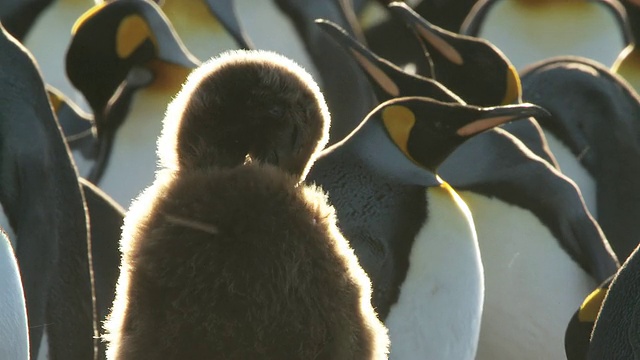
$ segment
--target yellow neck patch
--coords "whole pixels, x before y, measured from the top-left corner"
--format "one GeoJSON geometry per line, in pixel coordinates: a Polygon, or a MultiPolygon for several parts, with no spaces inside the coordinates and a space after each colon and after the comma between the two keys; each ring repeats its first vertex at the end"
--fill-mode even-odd
{"type": "Polygon", "coordinates": [[[63,101],[61,97],[57,94],[51,91],[47,91],[47,94],[52,107],[54,113],[57,113],[62,104],[63,101]]]}
{"type": "Polygon", "coordinates": [[[517,103],[521,103],[521,96],[522,92],[521,83],[517,70],[512,66],[514,65],[509,65],[506,82],[506,89],[505,96],[501,105],[505,105],[517,103]]]}
{"type": "Polygon", "coordinates": [[[154,59],[147,63],[146,67],[152,71],[155,77],[151,85],[146,88],[148,91],[158,93],[174,93],[178,91],[181,85],[185,82],[186,78],[192,70],[179,65],[168,63],[158,59],[154,59]]]}
{"type": "Polygon", "coordinates": [[[414,113],[407,107],[399,105],[393,105],[385,108],[382,113],[382,117],[386,130],[394,142],[408,158],[417,163],[411,156],[408,150],[408,141],[410,133],[416,121],[414,113]]]}
{"type": "Polygon", "coordinates": [[[621,76],[638,92],[640,92],[640,53],[635,45],[629,45],[620,54],[611,68],[611,70],[621,76]]]}
{"type": "Polygon", "coordinates": [[[130,15],[123,19],[119,25],[116,36],[116,53],[119,58],[124,59],[128,57],[149,37],[153,42],[156,47],[157,45],[148,24],[145,19],[136,14],[130,15]]]}
{"type": "Polygon", "coordinates": [[[590,294],[586,298],[579,309],[578,316],[579,321],[584,322],[595,322],[596,319],[608,290],[603,288],[598,288],[590,294]]]}

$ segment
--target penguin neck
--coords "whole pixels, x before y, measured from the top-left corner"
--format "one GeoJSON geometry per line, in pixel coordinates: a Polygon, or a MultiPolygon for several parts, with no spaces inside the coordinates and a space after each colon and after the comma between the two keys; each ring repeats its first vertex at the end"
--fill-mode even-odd
{"type": "Polygon", "coordinates": [[[473,219],[467,206],[451,188],[446,185],[440,187],[434,187],[427,190],[428,216],[422,228],[416,236],[409,258],[409,268],[402,286],[398,300],[392,307],[385,323],[389,330],[391,342],[391,357],[399,359],[412,359],[421,358],[427,353],[436,358],[474,359],[476,351],[484,294],[484,280],[481,259],[473,219]]]}
{"type": "Polygon", "coordinates": [[[578,159],[566,145],[548,130],[544,130],[545,137],[549,148],[554,155],[559,166],[561,172],[574,181],[580,190],[585,203],[590,213],[594,215],[598,213],[597,194],[597,186],[596,181],[586,168],[582,165],[578,159]]]}
{"type": "Polygon", "coordinates": [[[153,182],[157,164],[156,151],[156,141],[162,130],[162,119],[167,103],[171,100],[172,92],[168,91],[163,92],[149,91],[142,89],[136,95],[127,119],[118,130],[115,136],[109,162],[99,185],[107,193],[118,203],[126,208],[139,193],[153,182]],[[123,174],[127,174],[127,180],[123,181],[123,174]],[[144,134],[142,138],[140,134],[144,134]]]}
{"type": "Polygon", "coordinates": [[[617,74],[621,76],[634,88],[636,92],[640,92],[640,52],[636,45],[629,45],[619,56],[612,68],[617,74]]]}
{"type": "Polygon", "coordinates": [[[335,147],[342,146],[344,151],[366,163],[369,169],[379,175],[391,180],[405,184],[418,185],[426,187],[439,185],[441,181],[436,178],[435,174],[427,170],[416,164],[405,155],[393,142],[384,128],[381,119],[374,115],[368,117],[343,141],[327,149],[328,152],[335,147]]]}
{"type": "Polygon", "coordinates": [[[544,2],[537,4],[530,2],[501,0],[494,3],[483,22],[481,31],[477,36],[487,39],[503,51],[517,69],[537,61],[551,57],[565,54],[582,56],[596,60],[608,66],[612,64],[616,56],[625,46],[623,27],[611,11],[602,4],[592,1],[566,1],[544,2]],[[535,38],[529,35],[536,34],[535,38]]]}

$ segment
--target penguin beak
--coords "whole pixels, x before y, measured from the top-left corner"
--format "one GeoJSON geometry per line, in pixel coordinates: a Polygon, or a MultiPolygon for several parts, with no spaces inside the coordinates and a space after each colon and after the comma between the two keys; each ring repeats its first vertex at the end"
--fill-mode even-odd
{"type": "Polygon", "coordinates": [[[387,66],[396,66],[377,56],[370,51],[363,45],[351,37],[348,33],[333,22],[323,19],[319,19],[315,21],[318,26],[329,35],[339,44],[350,52],[352,56],[376,83],[388,94],[393,97],[400,97],[400,92],[399,87],[394,80],[385,73],[377,64],[380,63],[386,63],[387,66]]]}
{"type": "Polygon", "coordinates": [[[255,48],[252,42],[240,24],[234,4],[234,0],[205,0],[208,6],[210,11],[220,22],[234,39],[240,48],[248,50],[255,48]]]}
{"type": "Polygon", "coordinates": [[[461,25],[459,33],[464,35],[477,37],[481,30],[482,25],[490,9],[495,3],[495,1],[478,1],[471,9],[461,25]]]}
{"type": "Polygon", "coordinates": [[[409,26],[413,27],[420,36],[423,39],[436,49],[451,62],[457,65],[464,65],[464,60],[462,56],[447,40],[448,35],[445,30],[431,24],[423,18],[403,2],[399,1],[395,1],[389,4],[389,9],[393,11],[401,17],[409,26]]]}
{"type": "Polygon", "coordinates": [[[497,107],[485,108],[481,109],[480,115],[477,120],[462,127],[457,130],[457,135],[465,137],[469,137],[507,122],[523,118],[545,116],[550,116],[550,113],[542,107],[528,103],[522,103],[524,104],[509,105],[497,107]]]}

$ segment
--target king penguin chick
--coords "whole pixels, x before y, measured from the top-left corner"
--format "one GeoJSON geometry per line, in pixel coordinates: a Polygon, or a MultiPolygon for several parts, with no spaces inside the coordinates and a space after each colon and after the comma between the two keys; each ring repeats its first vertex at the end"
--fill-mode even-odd
{"type": "Polygon", "coordinates": [[[224,54],[206,63],[189,77],[181,92],[168,107],[158,152],[165,169],[159,171],[154,182],[132,205],[125,219],[121,244],[123,259],[114,307],[107,323],[109,359],[166,358],[386,359],[389,339],[370,302],[371,284],[352,250],[337,228],[333,208],[327,204],[326,195],[316,187],[302,185],[301,180],[313,161],[315,152],[327,142],[329,115],[322,96],[312,78],[294,63],[273,53],[236,51],[224,54]]]}
{"type": "Polygon", "coordinates": [[[319,88],[311,76],[292,60],[270,51],[229,51],[209,60],[189,76],[183,88],[168,107],[161,136],[158,143],[161,163],[165,167],[175,169],[194,169],[214,166],[231,167],[242,164],[248,159],[259,160],[276,165],[292,174],[298,174],[304,177],[312,163],[309,159],[326,144],[329,125],[329,113],[319,88]]]}

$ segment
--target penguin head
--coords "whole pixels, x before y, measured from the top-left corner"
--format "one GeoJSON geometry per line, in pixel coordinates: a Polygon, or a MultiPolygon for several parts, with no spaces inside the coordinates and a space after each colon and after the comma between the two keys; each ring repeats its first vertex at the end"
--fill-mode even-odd
{"type": "Polygon", "coordinates": [[[328,139],[329,113],[322,94],[311,76],[293,61],[275,53],[266,51],[229,51],[209,60],[189,76],[183,88],[168,107],[159,144],[158,153],[163,165],[168,168],[189,169],[213,167],[233,167],[249,160],[267,163],[280,167],[292,174],[304,177],[314,157],[314,153],[324,147],[328,139]]]}
{"type": "MultiPolygon", "coordinates": [[[[154,2],[135,0],[121,0],[97,4],[81,16],[72,28],[72,39],[66,54],[66,72],[73,85],[82,92],[98,118],[105,110],[110,100],[126,80],[131,70],[136,67],[145,67],[151,69],[154,74],[153,84],[160,84],[162,79],[166,81],[172,79],[180,84],[190,69],[199,65],[199,61],[189,53],[158,6],[154,2]]],[[[140,88],[149,84],[139,84],[140,88]]]]}
{"type": "Polygon", "coordinates": [[[343,29],[331,21],[321,19],[316,21],[317,25],[334,39],[358,64],[368,77],[379,101],[385,101],[395,97],[422,96],[442,101],[465,103],[462,99],[437,81],[415,74],[407,73],[391,62],[375,54],[351,36],[343,29]]]}
{"type": "Polygon", "coordinates": [[[543,108],[529,103],[492,107],[481,107],[452,103],[446,103],[427,98],[417,97],[396,98],[380,105],[375,111],[379,113],[386,132],[396,146],[410,159],[415,163],[435,173],[436,169],[458,146],[471,137],[506,122],[526,117],[547,114],[543,108]]]}
{"type": "Polygon", "coordinates": [[[416,33],[424,43],[434,64],[435,79],[443,84],[457,94],[468,103],[480,106],[490,106],[510,104],[520,101],[522,92],[519,77],[515,68],[501,51],[492,44],[483,39],[457,34],[440,28],[430,23],[402,2],[394,2],[389,5],[390,9],[396,13],[409,25],[415,29],[416,33]]]}

